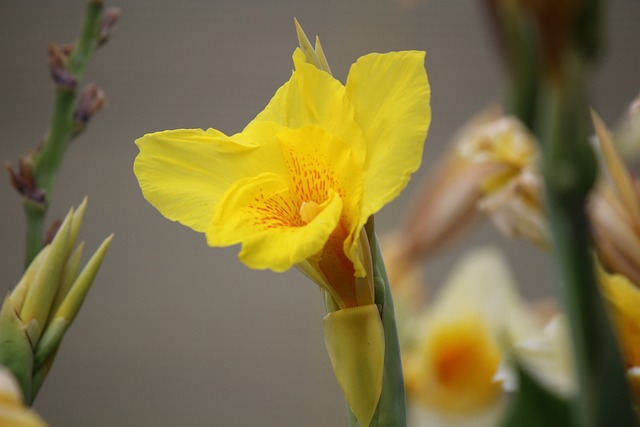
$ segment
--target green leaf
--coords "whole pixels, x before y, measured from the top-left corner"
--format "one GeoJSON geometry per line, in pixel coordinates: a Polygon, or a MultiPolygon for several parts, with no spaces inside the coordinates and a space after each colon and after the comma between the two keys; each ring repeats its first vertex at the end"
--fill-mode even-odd
{"type": "Polygon", "coordinates": [[[25,402],[29,402],[31,398],[31,386],[33,363],[33,350],[22,323],[10,299],[7,295],[0,311],[0,365],[4,366],[11,371],[21,388],[25,402]]]}
{"type": "Polygon", "coordinates": [[[574,425],[571,415],[571,406],[570,402],[554,394],[545,388],[540,384],[522,367],[518,364],[517,368],[518,380],[518,391],[514,397],[514,401],[501,427],[528,427],[559,426],[568,427],[574,425]]]}

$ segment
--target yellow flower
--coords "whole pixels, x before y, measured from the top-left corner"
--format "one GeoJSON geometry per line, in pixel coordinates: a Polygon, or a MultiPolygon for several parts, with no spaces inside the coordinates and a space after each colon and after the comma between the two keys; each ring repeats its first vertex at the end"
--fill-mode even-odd
{"type": "Polygon", "coordinates": [[[481,314],[471,312],[463,313],[453,318],[436,320],[431,326],[431,332],[426,338],[420,361],[424,372],[418,387],[422,403],[443,412],[453,413],[470,412],[483,407],[499,398],[502,390],[501,384],[494,380],[501,362],[501,350],[481,314]]]}
{"type": "Polygon", "coordinates": [[[47,425],[35,412],[23,404],[19,386],[10,371],[0,364],[0,426],[13,427],[46,427],[47,425]]]}
{"type": "Polygon", "coordinates": [[[627,375],[636,405],[640,406],[640,313],[638,309],[640,302],[640,289],[626,277],[620,274],[610,274],[598,263],[597,271],[603,294],[608,303],[613,322],[621,348],[627,375]]]}
{"type": "Polygon", "coordinates": [[[425,315],[421,328],[417,328],[414,332],[420,339],[406,371],[409,394],[427,406],[441,412],[470,413],[500,397],[501,385],[495,379],[502,357],[502,347],[537,335],[538,326],[516,291],[516,287],[505,260],[499,251],[490,247],[483,247],[469,251],[451,273],[425,315]]]}
{"type": "Polygon", "coordinates": [[[549,242],[545,214],[542,201],[542,180],[536,166],[538,151],[534,136],[515,117],[504,116],[477,127],[474,132],[469,133],[459,144],[460,153],[473,163],[481,165],[493,165],[492,169],[481,183],[481,191],[485,194],[478,202],[477,208],[488,215],[500,231],[509,237],[522,236],[542,247],[547,247],[549,242]]]}
{"type": "Polygon", "coordinates": [[[403,365],[408,396],[414,425],[447,426],[480,425],[485,426],[496,425],[506,409],[503,390],[513,388],[515,379],[510,364],[510,355],[518,358],[541,382],[557,392],[570,392],[573,384],[572,372],[566,369],[564,345],[568,339],[563,329],[551,324],[554,330],[543,329],[541,320],[518,294],[515,281],[502,254],[493,247],[474,249],[464,256],[444,284],[420,320],[415,322],[412,330],[404,332],[413,335],[403,348],[403,365]]]}
{"type": "Polygon", "coordinates": [[[537,155],[537,149],[534,137],[527,130],[516,118],[509,116],[504,116],[484,124],[468,135],[459,144],[459,148],[463,156],[477,163],[487,163],[496,165],[496,171],[489,177],[484,180],[482,184],[485,193],[490,193],[501,188],[511,179],[523,171],[534,166],[537,155]]]}
{"type": "Polygon", "coordinates": [[[332,296],[340,309],[374,303],[370,286],[362,287],[359,279],[366,276],[366,249],[360,241],[364,225],[372,215],[398,195],[421,162],[424,141],[430,122],[430,90],[424,66],[424,52],[410,51],[366,55],[353,64],[345,86],[307,61],[301,49],[296,49],[293,56],[295,68],[288,82],[281,87],[264,110],[239,133],[228,136],[217,130],[183,129],[147,134],[136,141],[140,151],[135,161],[134,170],[145,198],[166,217],[205,234],[209,245],[219,247],[242,244],[239,259],[251,268],[283,271],[297,265],[332,296]]]}
{"type": "Polygon", "coordinates": [[[420,165],[424,142],[430,123],[430,89],[424,65],[424,52],[411,51],[365,55],[351,67],[345,86],[332,77],[319,40],[314,49],[296,22],[301,47],[292,54],[295,70],[261,113],[239,133],[229,136],[217,130],[184,129],[147,134],[136,141],[140,151],[133,167],[144,197],[166,217],[205,234],[209,246],[220,247],[242,244],[239,259],[251,268],[281,271],[297,266],[326,292],[330,312],[324,319],[325,342],[336,376],[351,410],[363,426],[369,425],[381,394],[385,344],[383,327],[378,306],[374,304],[373,267],[365,225],[374,213],[397,196],[420,165]]]}

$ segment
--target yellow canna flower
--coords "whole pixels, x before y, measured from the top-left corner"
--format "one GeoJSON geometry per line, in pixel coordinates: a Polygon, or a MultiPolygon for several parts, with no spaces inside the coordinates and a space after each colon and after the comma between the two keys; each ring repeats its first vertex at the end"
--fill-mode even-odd
{"type": "Polygon", "coordinates": [[[251,268],[284,271],[295,265],[326,292],[329,313],[324,320],[325,341],[336,376],[351,410],[363,427],[370,424],[381,396],[385,346],[385,336],[379,308],[374,303],[374,269],[365,225],[374,213],[397,196],[420,165],[424,142],[430,123],[430,89],[424,65],[425,52],[410,51],[365,55],[352,66],[345,85],[332,77],[324,52],[318,40],[314,49],[296,20],[300,47],[293,54],[294,70],[289,80],[276,93],[264,110],[239,133],[228,136],[217,130],[183,129],[147,134],[136,141],[140,151],[133,167],[145,198],[165,216],[204,234],[210,246],[221,247],[242,244],[239,259],[251,268]]]}
{"type": "Polygon", "coordinates": [[[297,265],[329,294],[340,308],[373,304],[372,286],[361,281],[366,275],[367,254],[361,236],[364,225],[373,214],[397,196],[420,165],[424,142],[430,122],[430,90],[424,66],[424,52],[410,51],[366,55],[353,64],[345,85],[307,61],[302,49],[296,49],[293,56],[295,68],[288,82],[281,87],[263,111],[239,133],[229,136],[215,129],[180,129],[147,134],[136,141],[140,151],[135,161],[134,170],[145,198],[166,217],[205,234],[209,246],[220,247],[242,244],[239,259],[251,268],[282,271],[297,265]]]}

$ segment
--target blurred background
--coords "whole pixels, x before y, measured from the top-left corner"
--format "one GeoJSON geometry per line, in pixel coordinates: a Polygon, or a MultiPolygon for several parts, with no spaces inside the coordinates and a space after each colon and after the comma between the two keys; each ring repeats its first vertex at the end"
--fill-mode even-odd
{"type": "MultiPolygon", "coordinates": [[[[138,150],[132,141],[147,132],[184,127],[215,127],[229,134],[241,130],[264,106],[292,71],[291,55],[297,43],[293,21],[295,15],[311,38],[318,33],[335,76],[344,81],[351,63],[365,53],[412,49],[427,50],[426,64],[432,88],[433,123],[427,140],[423,166],[401,197],[375,217],[380,234],[400,225],[420,183],[455,130],[471,115],[501,97],[506,77],[480,2],[440,0],[354,0],[350,1],[248,0],[220,1],[184,0],[180,2],[134,1],[106,4],[123,8],[123,16],[112,40],[96,54],[84,82],[96,82],[107,92],[107,105],[69,149],[56,182],[49,220],[62,216],[88,194],[89,204],[81,235],[91,252],[111,231],[116,236],[95,285],[61,349],[35,407],[52,426],[308,426],[346,425],[345,406],[325,352],[322,333],[323,303],[315,286],[295,270],[284,274],[249,270],[236,259],[237,248],[208,249],[203,236],[165,219],[143,199],[131,168],[138,150]]],[[[0,20],[0,159],[13,162],[40,143],[49,121],[53,91],[47,68],[46,43],[74,41],[84,12],[84,1],[3,0],[0,20]]],[[[606,51],[593,79],[593,105],[612,125],[640,90],[640,1],[620,0],[606,2],[606,51]]],[[[532,298],[549,293],[553,267],[543,255],[526,242],[504,240],[487,224],[481,224],[465,244],[495,242],[506,250],[524,294],[532,298]]],[[[14,285],[22,273],[24,223],[20,199],[5,178],[0,185],[0,281],[3,291],[14,285]]],[[[429,285],[436,288],[462,249],[459,245],[436,255],[424,263],[429,285]]]]}

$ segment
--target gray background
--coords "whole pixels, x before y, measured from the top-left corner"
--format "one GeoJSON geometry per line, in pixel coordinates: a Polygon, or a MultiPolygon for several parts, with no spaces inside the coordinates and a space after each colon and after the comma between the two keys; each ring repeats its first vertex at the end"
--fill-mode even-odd
{"type": "MultiPolygon", "coordinates": [[[[343,401],[326,357],[321,330],[323,304],[313,284],[294,271],[283,274],[248,270],[236,260],[237,249],[208,249],[203,236],[166,220],[143,200],[131,169],[137,150],[132,141],[146,132],[183,127],[216,127],[230,134],[241,129],[267,102],[292,71],[290,56],[296,44],[293,19],[296,15],[310,36],[319,34],[335,76],[344,81],[350,64],[359,56],[374,51],[414,49],[427,50],[427,67],[432,87],[433,122],[427,142],[423,167],[403,196],[376,217],[381,232],[398,225],[420,181],[454,130],[469,116],[500,96],[505,78],[479,3],[447,0],[260,1],[208,1],[186,0],[178,2],[142,1],[121,3],[124,14],[114,38],[95,58],[85,80],[99,83],[107,92],[108,106],[69,150],[57,180],[50,213],[57,218],[87,195],[91,196],[82,234],[91,250],[110,232],[117,235],[90,296],[66,340],[35,407],[53,426],[253,426],[313,426],[346,425],[343,401]]],[[[47,127],[53,96],[46,66],[47,41],[69,42],[76,36],[84,9],[82,1],[1,0],[0,19],[0,159],[15,161],[29,148],[36,147],[47,127]]],[[[594,77],[593,104],[610,123],[616,119],[640,88],[639,1],[621,0],[608,2],[608,50],[594,77]]],[[[19,199],[6,183],[0,185],[0,282],[4,290],[18,282],[22,261],[24,224],[19,199]]],[[[539,296],[548,291],[550,263],[527,243],[503,240],[484,224],[467,242],[494,241],[506,248],[527,296],[539,296]]],[[[425,265],[432,284],[437,285],[459,252],[459,246],[434,257],[425,265]]]]}

